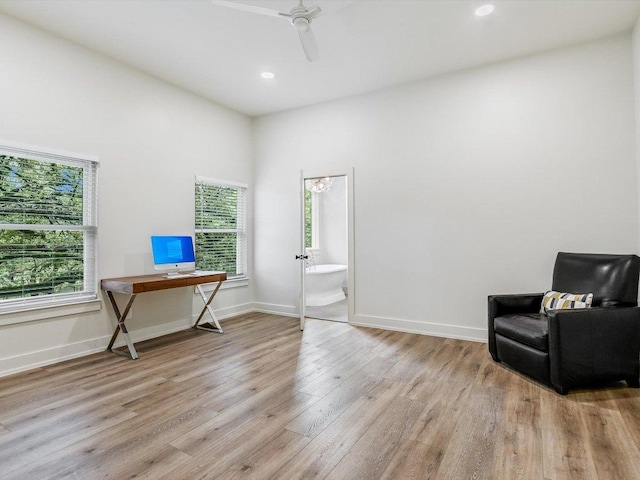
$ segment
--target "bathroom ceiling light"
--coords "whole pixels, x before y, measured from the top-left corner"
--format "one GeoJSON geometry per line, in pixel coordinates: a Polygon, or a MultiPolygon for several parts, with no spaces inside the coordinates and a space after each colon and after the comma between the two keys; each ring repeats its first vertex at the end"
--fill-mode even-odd
{"type": "Polygon", "coordinates": [[[272,72],[268,71],[264,71],[259,75],[264,79],[271,79],[275,78],[275,74],[272,72]]]}
{"type": "Polygon", "coordinates": [[[490,4],[487,4],[480,7],[475,10],[475,14],[478,16],[485,16],[491,14],[494,10],[495,9],[494,5],[490,4]]]}
{"type": "Polygon", "coordinates": [[[305,179],[305,188],[310,191],[316,193],[323,193],[329,190],[333,182],[333,178],[329,177],[320,177],[322,178],[305,179]]]}

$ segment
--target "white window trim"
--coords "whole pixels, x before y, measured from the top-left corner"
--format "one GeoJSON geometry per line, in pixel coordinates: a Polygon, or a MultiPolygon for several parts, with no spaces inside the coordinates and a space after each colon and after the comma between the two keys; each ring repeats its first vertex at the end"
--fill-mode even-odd
{"type": "Polygon", "coordinates": [[[51,305],[31,306],[9,312],[0,312],[0,326],[4,326],[54,318],[68,316],[78,315],[101,310],[102,306],[102,301],[98,299],[89,299],[91,300],[71,302],[64,304],[51,305]]]}
{"type": "MultiPolygon", "coordinates": [[[[86,289],[88,280],[92,285],[94,293],[83,292],[78,294],[35,297],[28,299],[12,299],[0,304],[0,326],[80,313],[101,309],[101,302],[98,298],[98,275],[97,234],[98,224],[97,220],[98,176],[97,172],[100,162],[97,156],[76,153],[0,139],[0,154],[56,163],[76,163],[80,161],[95,163],[96,171],[94,190],[95,208],[93,226],[66,226],[65,229],[72,230],[94,231],[96,238],[94,261],[92,268],[95,277],[91,279],[84,279],[86,289]]],[[[44,230],[57,228],[48,226],[7,224],[2,228],[7,229],[25,229],[44,230]]],[[[87,208],[84,201],[82,207],[87,208]]]]}
{"type": "Polygon", "coordinates": [[[48,161],[63,160],[81,160],[93,162],[99,165],[99,157],[91,155],[70,152],[52,149],[50,148],[18,143],[0,139],[0,154],[7,155],[29,155],[29,158],[48,161]]]}
{"type": "Polygon", "coordinates": [[[216,179],[208,177],[196,175],[195,180],[197,182],[201,182],[219,185],[233,186],[238,187],[244,188],[248,190],[249,186],[247,184],[236,182],[225,180],[216,179]]]}
{"type": "MultiPolygon", "coordinates": [[[[224,281],[220,287],[220,290],[224,290],[242,287],[248,287],[250,278],[246,275],[238,277],[234,277],[228,280],[224,281]]],[[[215,283],[202,284],[201,287],[205,292],[212,292],[215,288],[217,284],[215,283]]],[[[197,288],[194,288],[194,295],[198,293],[197,288]]]]}

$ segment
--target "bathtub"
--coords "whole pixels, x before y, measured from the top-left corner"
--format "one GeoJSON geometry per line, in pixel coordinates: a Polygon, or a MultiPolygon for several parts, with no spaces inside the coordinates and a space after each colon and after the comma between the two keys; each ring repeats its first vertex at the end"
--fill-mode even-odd
{"type": "Polygon", "coordinates": [[[347,277],[347,265],[327,264],[325,265],[314,265],[306,267],[305,276],[306,306],[322,306],[337,302],[346,298],[342,286],[347,277]]]}

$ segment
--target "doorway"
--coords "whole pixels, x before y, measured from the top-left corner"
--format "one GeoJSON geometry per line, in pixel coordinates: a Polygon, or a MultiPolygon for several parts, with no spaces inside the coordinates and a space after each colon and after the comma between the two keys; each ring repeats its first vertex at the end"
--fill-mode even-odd
{"type": "Polygon", "coordinates": [[[352,239],[353,229],[352,174],[345,172],[337,173],[321,175],[302,174],[301,223],[303,260],[301,268],[301,330],[304,326],[304,317],[348,323],[353,311],[353,244],[352,239]]]}

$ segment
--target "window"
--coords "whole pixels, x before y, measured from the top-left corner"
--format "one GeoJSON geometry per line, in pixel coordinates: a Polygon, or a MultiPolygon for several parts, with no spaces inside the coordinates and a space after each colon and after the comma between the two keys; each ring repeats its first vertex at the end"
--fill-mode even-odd
{"type": "Polygon", "coordinates": [[[96,299],[97,280],[96,267],[96,181],[97,159],[58,153],[39,149],[0,144],[0,312],[10,312],[33,307],[62,305],[79,301],[96,299]]]}
{"type": "Polygon", "coordinates": [[[320,209],[319,194],[310,190],[309,188],[305,188],[304,193],[304,229],[305,249],[319,249],[320,217],[319,207],[320,209]]]}
{"type": "Polygon", "coordinates": [[[312,192],[305,188],[304,193],[305,217],[305,248],[310,248],[314,247],[313,242],[313,233],[316,231],[313,228],[313,222],[316,218],[313,214],[312,192]]]}
{"type": "Polygon", "coordinates": [[[226,271],[229,279],[246,277],[247,273],[246,202],[247,186],[239,184],[200,177],[196,177],[195,190],[195,212],[196,268],[200,270],[207,270],[226,271]]]}

